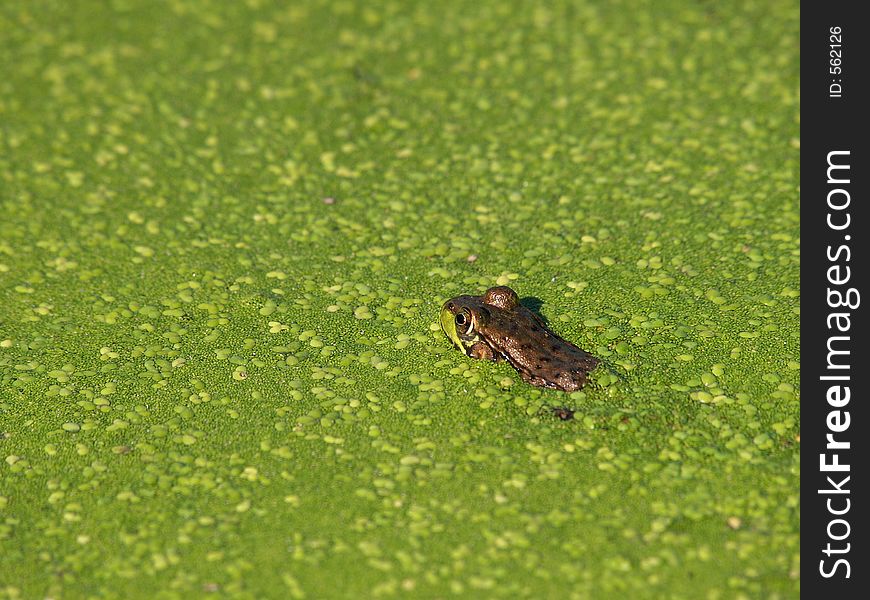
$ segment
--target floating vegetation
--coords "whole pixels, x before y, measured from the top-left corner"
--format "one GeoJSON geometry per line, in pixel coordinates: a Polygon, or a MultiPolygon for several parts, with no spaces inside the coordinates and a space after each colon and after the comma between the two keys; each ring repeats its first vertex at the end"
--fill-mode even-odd
{"type": "Polygon", "coordinates": [[[0,598],[87,597],[506,597],[795,597],[799,591],[799,11],[793,2],[734,7],[676,2],[625,11],[579,2],[555,8],[488,1],[438,14],[419,4],[180,2],[18,4],[0,18],[0,524],[0,598]],[[451,348],[438,323],[447,298],[505,284],[538,301],[553,330],[602,360],[581,392],[566,393],[523,385],[509,365],[467,360],[451,348]]]}

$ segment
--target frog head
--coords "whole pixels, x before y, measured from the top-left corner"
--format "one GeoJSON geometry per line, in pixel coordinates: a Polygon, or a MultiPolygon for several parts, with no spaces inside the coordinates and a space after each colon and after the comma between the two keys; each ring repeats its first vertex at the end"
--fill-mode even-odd
{"type": "Polygon", "coordinates": [[[515,291],[506,286],[497,286],[488,289],[482,296],[461,295],[447,301],[442,308],[440,318],[442,329],[455,346],[468,355],[471,348],[478,341],[487,341],[487,333],[493,312],[502,314],[514,312],[519,305],[519,299],[515,291]]]}
{"type": "Polygon", "coordinates": [[[468,354],[469,350],[479,339],[478,333],[485,324],[487,316],[485,308],[481,307],[479,299],[472,296],[460,296],[447,301],[441,309],[440,320],[441,326],[444,332],[457,348],[468,354]]]}

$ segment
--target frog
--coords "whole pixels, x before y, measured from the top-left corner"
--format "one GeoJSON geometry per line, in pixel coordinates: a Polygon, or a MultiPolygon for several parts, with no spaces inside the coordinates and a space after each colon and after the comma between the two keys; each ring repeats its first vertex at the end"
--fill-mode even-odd
{"type": "Polygon", "coordinates": [[[599,363],[599,359],[553,332],[541,316],[521,304],[517,293],[507,285],[488,288],[481,296],[462,295],[449,299],[443,304],[440,315],[441,327],[452,343],[467,355],[475,359],[498,361],[505,360],[518,372],[524,381],[535,386],[569,392],[580,390],[587,382],[587,376],[599,363]]]}

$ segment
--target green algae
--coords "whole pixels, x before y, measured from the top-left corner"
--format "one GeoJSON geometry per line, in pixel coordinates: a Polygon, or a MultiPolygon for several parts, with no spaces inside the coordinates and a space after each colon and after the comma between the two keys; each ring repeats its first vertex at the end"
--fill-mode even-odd
{"type": "Polygon", "coordinates": [[[602,3],[431,5],[396,2],[214,3],[191,2],[13,3],[0,18],[0,371],[0,597],[395,597],[794,597],[799,591],[799,147],[798,10],[790,4],[602,3]],[[437,325],[440,306],[448,297],[510,284],[566,337],[605,360],[586,390],[570,395],[525,386],[508,365],[473,361],[454,350],[437,325]],[[552,417],[550,405],[576,410],[572,422],[552,417]]]}

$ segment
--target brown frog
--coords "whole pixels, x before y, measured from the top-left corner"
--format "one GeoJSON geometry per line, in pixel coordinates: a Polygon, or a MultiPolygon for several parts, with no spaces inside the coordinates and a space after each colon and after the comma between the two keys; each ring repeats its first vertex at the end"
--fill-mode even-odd
{"type": "Polygon", "coordinates": [[[483,296],[462,295],[447,301],[442,308],[440,319],[443,330],[458,348],[473,358],[495,360],[504,359],[517,370],[525,381],[533,385],[570,392],[578,390],[586,383],[587,375],[600,361],[595,357],[560,337],[547,327],[542,318],[521,304],[515,291],[505,285],[488,289],[483,296]]]}

